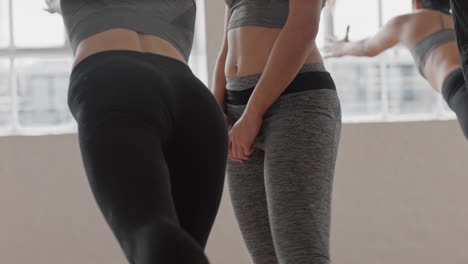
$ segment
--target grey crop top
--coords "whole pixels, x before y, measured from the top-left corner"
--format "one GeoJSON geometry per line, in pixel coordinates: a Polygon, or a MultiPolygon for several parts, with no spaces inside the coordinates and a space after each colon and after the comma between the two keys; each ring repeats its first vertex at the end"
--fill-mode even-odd
{"type": "Polygon", "coordinates": [[[110,29],[119,28],[123,28],[133,30],[141,33],[153,35],[161,38],[172,44],[184,57],[187,60],[190,54],[193,42],[195,20],[196,14],[196,6],[194,0],[141,0],[137,1],[129,0],[61,0],[61,9],[65,25],[74,54],[78,45],[81,41],[93,35],[110,29]]]}
{"type": "MultiPolygon", "coordinates": [[[[286,22],[289,14],[289,0],[224,0],[230,9],[231,13],[231,17],[228,26],[228,30],[238,27],[245,26],[258,26],[272,28],[282,28],[286,22]]],[[[325,6],[326,0],[323,0],[323,6],[325,6]]]]}
{"type": "Polygon", "coordinates": [[[437,48],[444,44],[454,41],[456,41],[456,35],[453,29],[447,28],[446,29],[442,14],[440,12],[440,22],[442,28],[438,31],[433,33],[419,42],[410,50],[412,54],[421,75],[424,76],[424,69],[428,58],[432,51],[437,48]]]}

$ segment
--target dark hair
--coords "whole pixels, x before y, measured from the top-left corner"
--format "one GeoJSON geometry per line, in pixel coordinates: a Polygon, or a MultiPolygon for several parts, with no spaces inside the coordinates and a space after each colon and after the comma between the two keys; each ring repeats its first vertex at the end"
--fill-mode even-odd
{"type": "Polygon", "coordinates": [[[423,8],[431,9],[441,11],[448,11],[451,9],[450,0],[420,0],[420,2],[423,8]]]}

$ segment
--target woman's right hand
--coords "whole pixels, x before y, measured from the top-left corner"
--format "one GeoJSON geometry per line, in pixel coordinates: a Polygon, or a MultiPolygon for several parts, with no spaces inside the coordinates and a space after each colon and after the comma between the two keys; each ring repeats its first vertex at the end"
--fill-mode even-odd
{"type": "Polygon", "coordinates": [[[339,40],[333,37],[329,37],[327,38],[325,46],[323,48],[325,54],[324,58],[327,59],[327,58],[340,57],[344,56],[343,50],[345,45],[349,42],[349,35],[350,27],[348,24],[345,37],[343,39],[339,40]]]}

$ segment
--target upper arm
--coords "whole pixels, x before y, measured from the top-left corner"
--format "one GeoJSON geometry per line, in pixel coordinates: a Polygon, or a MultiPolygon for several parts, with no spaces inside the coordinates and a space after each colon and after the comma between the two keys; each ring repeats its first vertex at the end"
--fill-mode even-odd
{"type": "Polygon", "coordinates": [[[408,16],[404,15],[403,16],[399,16],[392,19],[381,28],[377,34],[370,38],[366,39],[366,53],[371,56],[375,56],[381,53],[386,50],[391,48],[400,43],[404,25],[408,20],[408,16]]]}
{"type": "Polygon", "coordinates": [[[224,34],[222,46],[222,52],[225,53],[227,52],[228,46],[228,30],[229,22],[231,17],[231,13],[229,8],[227,7],[226,6],[225,17],[224,34]]]}
{"type": "Polygon", "coordinates": [[[226,7],[225,13],[224,36],[224,41],[227,46],[227,44],[228,28],[231,16],[231,12],[229,7],[226,7]]]}
{"type": "Polygon", "coordinates": [[[287,24],[294,24],[295,29],[299,30],[307,36],[311,35],[314,39],[318,31],[320,20],[320,16],[322,9],[323,0],[289,0],[289,14],[287,24]]]}

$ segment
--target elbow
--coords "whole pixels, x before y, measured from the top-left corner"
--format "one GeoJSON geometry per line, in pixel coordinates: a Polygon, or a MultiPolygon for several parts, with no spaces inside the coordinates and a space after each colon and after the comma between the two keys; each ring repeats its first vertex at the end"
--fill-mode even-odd
{"type": "Polygon", "coordinates": [[[314,26],[307,28],[309,29],[304,30],[303,34],[307,43],[307,44],[311,44],[315,43],[318,33],[319,30],[318,25],[314,25],[314,26]]]}
{"type": "Polygon", "coordinates": [[[316,38],[318,34],[318,27],[309,28],[307,29],[301,30],[297,32],[298,40],[304,47],[313,47],[316,41],[316,38]]]}
{"type": "Polygon", "coordinates": [[[381,53],[378,49],[371,47],[365,40],[362,44],[362,52],[364,56],[369,57],[375,57],[381,53]]]}
{"type": "Polygon", "coordinates": [[[368,57],[373,58],[371,57],[376,57],[376,56],[380,54],[378,53],[373,51],[369,51],[365,53],[365,56],[368,57]]]}
{"type": "Polygon", "coordinates": [[[379,55],[380,53],[379,51],[373,50],[369,50],[366,52],[366,56],[369,57],[375,57],[379,55]]]}

